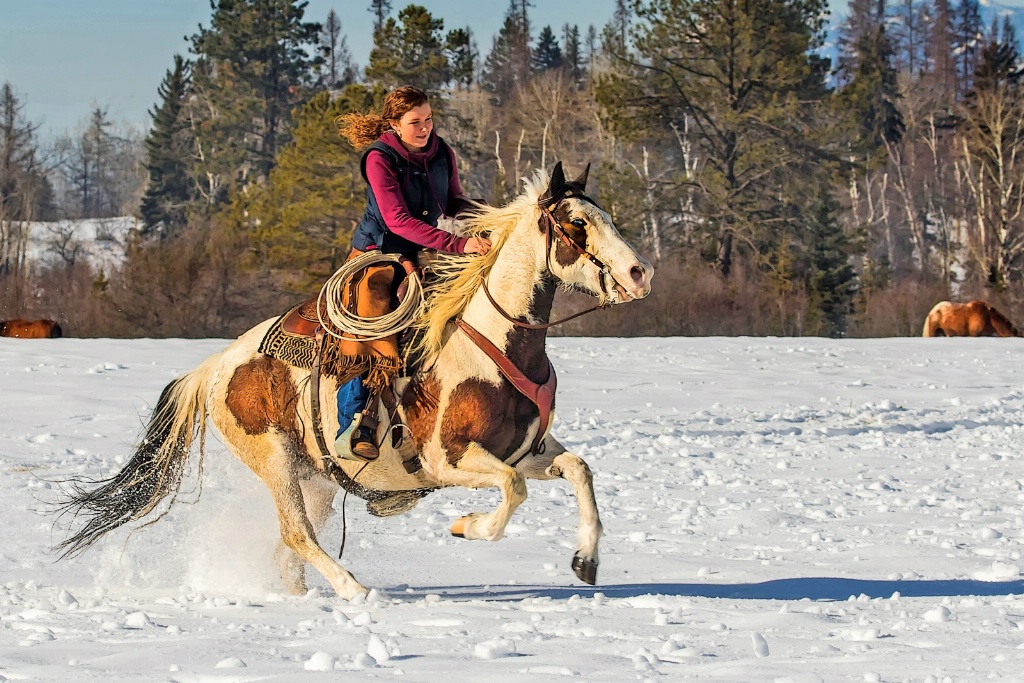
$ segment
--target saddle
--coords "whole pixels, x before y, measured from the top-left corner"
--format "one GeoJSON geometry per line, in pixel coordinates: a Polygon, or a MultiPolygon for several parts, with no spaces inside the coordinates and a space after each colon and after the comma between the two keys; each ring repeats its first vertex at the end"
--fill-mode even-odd
{"type": "MultiPolygon", "coordinates": [[[[273,323],[259,346],[260,352],[299,368],[310,370],[311,416],[316,426],[315,435],[326,469],[336,479],[345,475],[331,455],[324,439],[319,396],[320,375],[325,374],[335,379],[341,384],[365,373],[364,383],[371,392],[371,402],[366,408],[388,417],[380,423],[385,434],[377,436],[382,440],[390,433],[393,447],[400,448],[405,427],[398,408],[401,401],[401,394],[395,385],[402,367],[397,335],[377,340],[366,340],[347,334],[339,336],[327,333],[321,325],[321,320],[328,320],[326,302],[321,302],[318,316],[318,297],[311,297],[288,310],[273,323]]],[[[387,314],[405,293],[406,275],[417,267],[411,260],[403,258],[401,270],[390,265],[371,265],[357,272],[346,285],[342,293],[342,305],[361,317],[377,317],[387,314]]],[[[410,475],[422,468],[417,454],[413,453],[402,463],[410,475]]],[[[353,249],[349,259],[363,253],[353,249]]]]}
{"type": "MultiPolygon", "coordinates": [[[[317,314],[317,297],[313,297],[299,304],[284,315],[281,321],[281,330],[288,334],[301,337],[315,338],[320,329],[320,320],[317,314]]],[[[325,304],[320,306],[320,315],[326,317],[327,313],[325,304]]]]}
{"type": "MultiPolygon", "coordinates": [[[[331,334],[322,329],[320,319],[327,320],[326,302],[321,302],[318,316],[318,297],[314,296],[291,308],[273,323],[260,344],[260,352],[302,369],[312,370],[319,353],[321,372],[343,382],[365,373],[365,384],[372,392],[380,393],[390,386],[402,367],[397,335],[378,340],[368,340],[345,334],[331,334]]],[[[342,305],[358,316],[369,318],[382,316],[390,312],[398,298],[404,293],[405,274],[416,268],[410,259],[404,259],[401,270],[391,264],[367,266],[353,276],[342,291],[342,305]]],[[[364,252],[353,249],[349,256],[350,260],[364,252]]]]}

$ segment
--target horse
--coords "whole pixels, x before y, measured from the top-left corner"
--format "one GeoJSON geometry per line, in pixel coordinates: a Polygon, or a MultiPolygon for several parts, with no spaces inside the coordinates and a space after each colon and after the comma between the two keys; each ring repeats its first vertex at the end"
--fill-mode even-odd
{"type": "Polygon", "coordinates": [[[148,516],[157,521],[175,500],[194,442],[202,458],[207,415],[227,447],[267,485],[279,516],[280,534],[274,557],[286,589],[295,595],[306,592],[305,565],[310,563],[344,600],[367,593],[367,589],[320,547],[315,537],[330,513],[339,485],[367,499],[370,510],[381,516],[405,512],[428,492],[441,487],[498,488],[502,499],[495,510],[469,513],[451,524],[451,534],[465,539],[499,541],[514,511],[527,497],[526,481],[562,478],[571,484],[579,509],[577,548],[570,567],[585,583],[596,583],[601,525],[589,466],[550,434],[556,376],[545,350],[551,308],[557,288],[587,292],[602,306],[642,299],[650,293],[653,268],[619,233],[608,214],[585,194],[589,165],[576,180],[566,180],[560,161],[548,177],[542,170],[523,180],[523,192],[505,207],[480,207],[464,222],[465,235],[488,235],[493,247],[485,256],[441,256],[433,265],[438,279],[416,324],[419,363],[396,405],[409,435],[399,447],[379,433],[381,456],[367,463],[340,459],[318,430],[333,434],[339,427],[334,397],[341,378],[313,382],[310,373],[258,352],[259,343],[275,320],[267,320],[165,387],[132,457],[117,474],[103,481],[72,484],[61,511],[87,521],[56,548],[65,558],[83,552],[111,529],[148,516]],[[312,418],[314,405],[306,388],[317,383],[324,425],[312,418]],[[407,468],[409,449],[422,466],[407,468]],[[317,449],[329,450],[331,458],[316,458],[317,449]]]}
{"type": "Polygon", "coordinates": [[[0,322],[0,337],[26,338],[62,338],[62,329],[57,322],[48,319],[36,320],[13,319],[0,322]]]}
{"type": "Polygon", "coordinates": [[[925,319],[922,337],[989,336],[1012,337],[1022,337],[1021,332],[1002,313],[983,301],[976,300],[966,303],[954,303],[947,301],[940,302],[933,307],[925,319]]]}

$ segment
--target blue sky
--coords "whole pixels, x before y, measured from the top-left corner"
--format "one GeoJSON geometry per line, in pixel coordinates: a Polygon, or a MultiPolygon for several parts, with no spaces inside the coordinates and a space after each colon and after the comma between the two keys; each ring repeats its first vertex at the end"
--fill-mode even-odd
{"type": "MultiPolygon", "coordinates": [[[[185,36],[195,33],[199,24],[208,25],[211,14],[209,0],[0,0],[0,82],[9,81],[27,104],[26,113],[33,122],[41,123],[43,138],[74,127],[86,117],[93,104],[107,107],[112,118],[145,125],[148,121],[147,111],[155,104],[158,87],[176,52],[187,52],[185,36]]],[[[435,16],[445,20],[445,29],[469,25],[481,51],[486,54],[503,18],[507,0],[420,0],[435,16]]],[[[372,43],[372,15],[368,12],[369,0],[308,0],[306,19],[322,22],[332,7],[339,15],[352,52],[359,65],[364,66],[372,43]]],[[[583,31],[592,22],[600,29],[613,12],[614,0],[536,0],[530,15],[537,29],[549,23],[556,30],[566,22],[577,23],[583,31]]],[[[393,0],[395,14],[410,0],[393,0]]]]}
{"type": "MultiPolygon", "coordinates": [[[[40,124],[44,139],[73,128],[84,119],[94,104],[107,107],[112,118],[142,125],[148,124],[147,110],[155,104],[157,88],[176,52],[187,52],[185,36],[195,33],[199,24],[208,25],[211,12],[208,0],[0,0],[0,82],[9,81],[27,104],[26,113],[32,121],[40,124]]],[[[501,23],[508,0],[418,0],[436,16],[444,20],[446,29],[468,25],[473,31],[480,51],[486,54],[501,23]]],[[[307,19],[321,22],[332,7],[339,13],[352,53],[363,67],[372,44],[369,0],[308,0],[307,19]]],[[[591,22],[600,29],[611,15],[615,0],[535,0],[531,15],[535,30],[549,23],[557,31],[566,22],[578,24],[583,31],[591,22]]],[[[841,11],[846,1],[830,0],[833,11],[841,11]]],[[[1024,0],[1004,0],[1001,5],[1024,6],[1024,0]]],[[[393,0],[395,13],[409,0],[393,0]]]]}

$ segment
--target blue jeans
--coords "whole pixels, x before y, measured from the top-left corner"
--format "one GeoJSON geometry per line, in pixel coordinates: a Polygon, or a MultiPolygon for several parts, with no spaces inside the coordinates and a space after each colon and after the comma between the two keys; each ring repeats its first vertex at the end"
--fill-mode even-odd
{"type": "Polygon", "coordinates": [[[337,395],[339,426],[338,436],[348,428],[356,414],[362,411],[366,406],[369,396],[369,391],[364,387],[362,374],[339,387],[337,395]]]}

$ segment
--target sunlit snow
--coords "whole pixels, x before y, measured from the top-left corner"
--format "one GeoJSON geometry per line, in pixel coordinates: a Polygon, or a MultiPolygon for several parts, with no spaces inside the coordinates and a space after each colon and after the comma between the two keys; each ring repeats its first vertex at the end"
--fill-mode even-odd
{"type": "MultiPolygon", "coordinates": [[[[128,455],[160,388],[227,343],[224,340],[0,340],[0,680],[102,681],[392,680],[404,673],[404,681],[943,681],[1020,680],[1024,660],[1024,346],[1017,339],[552,339],[549,352],[559,373],[558,417],[553,432],[589,462],[606,532],[596,588],[582,585],[569,570],[578,520],[566,482],[529,482],[530,496],[497,544],[456,539],[447,532],[452,518],[495,507],[497,492],[444,490],[397,519],[370,518],[358,499],[347,499],[348,541],[343,562],[365,584],[375,589],[366,601],[336,599],[326,582],[311,569],[305,597],[284,595],[272,558],[277,522],[264,486],[213,438],[208,452],[199,503],[180,504],[162,522],[128,533],[113,533],[81,558],[58,562],[48,548],[64,537],[49,511],[57,495],[55,481],[72,476],[109,477],[128,455]]],[[[334,516],[320,537],[328,553],[337,554],[341,516],[334,516]]],[[[196,501],[195,475],[186,484],[182,502],[196,501]]]]}

